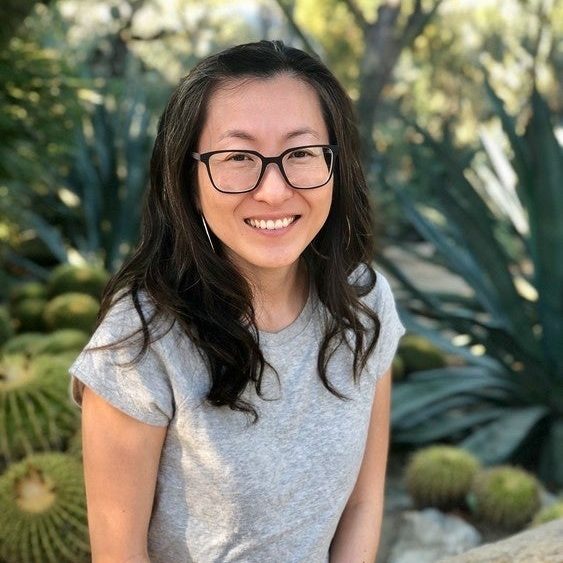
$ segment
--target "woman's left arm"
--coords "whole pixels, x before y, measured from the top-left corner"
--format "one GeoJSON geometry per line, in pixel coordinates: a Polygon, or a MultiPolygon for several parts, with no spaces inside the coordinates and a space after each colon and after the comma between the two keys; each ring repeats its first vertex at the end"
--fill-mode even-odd
{"type": "Polygon", "coordinates": [[[358,478],[341,517],[330,547],[330,563],[374,563],[379,543],[383,512],[385,477],[389,443],[389,427],[391,395],[391,368],[378,381],[372,409],[366,447],[358,478]]]}

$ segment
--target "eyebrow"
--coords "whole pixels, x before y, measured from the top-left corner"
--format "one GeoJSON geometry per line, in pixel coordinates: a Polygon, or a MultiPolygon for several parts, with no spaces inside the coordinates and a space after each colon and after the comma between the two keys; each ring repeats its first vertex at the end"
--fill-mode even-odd
{"type": "MultiPolygon", "coordinates": [[[[246,131],[238,129],[231,129],[233,130],[228,130],[220,136],[218,140],[222,140],[226,138],[236,138],[251,141],[257,140],[251,134],[246,131]]],[[[303,135],[308,134],[318,139],[321,137],[315,130],[308,127],[303,127],[293,130],[286,134],[285,138],[288,140],[303,135]]]]}

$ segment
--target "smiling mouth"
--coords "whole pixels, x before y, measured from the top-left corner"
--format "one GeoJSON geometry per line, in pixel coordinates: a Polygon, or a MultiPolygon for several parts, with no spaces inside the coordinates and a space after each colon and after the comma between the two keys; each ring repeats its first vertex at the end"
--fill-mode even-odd
{"type": "Polygon", "coordinates": [[[254,228],[262,230],[277,230],[282,229],[287,227],[294,222],[301,216],[297,215],[294,215],[292,216],[285,217],[282,219],[273,220],[255,219],[244,219],[245,223],[254,228]]]}

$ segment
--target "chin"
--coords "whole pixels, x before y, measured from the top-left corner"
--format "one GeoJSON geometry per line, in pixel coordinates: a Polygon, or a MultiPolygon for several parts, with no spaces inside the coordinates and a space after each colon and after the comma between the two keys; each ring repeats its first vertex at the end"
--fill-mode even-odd
{"type": "Polygon", "coordinates": [[[293,253],[290,255],[286,254],[282,256],[270,255],[259,256],[253,255],[254,256],[234,254],[231,257],[235,265],[240,265],[244,268],[261,269],[268,270],[288,268],[294,265],[299,260],[301,253],[293,253]]]}

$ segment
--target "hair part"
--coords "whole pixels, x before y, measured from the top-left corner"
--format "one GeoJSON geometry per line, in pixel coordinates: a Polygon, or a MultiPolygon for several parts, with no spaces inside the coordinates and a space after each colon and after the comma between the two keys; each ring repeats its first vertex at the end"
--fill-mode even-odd
{"type": "MultiPolygon", "coordinates": [[[[212,94],[229,83],[249,79],[267,79],[282,74],[288,74],[306,82],[317,92],[331,143],[339,145],[339,154],[335,162],[333,200],[326,222],[303,254],[320,300],[328,312],[326,329],[318,354],[318,373],[325,387],[338,398],[345,399],[328,381],[327,368],[330,358],[339,345],[348,344],[353,350],[353,378],[357,381],[378,339],[380,324],[376,314],[363,304],[360,298],[374,287],[377,278],[370,263],[374,255],[374,237],[368,190],[359,159],[359,138],[352,103],[338,81],[320,60],[279,41],[262,41],[233,47],[204,59],[176,86],[160,119],[150,165],[150,185],[145,195],[139,243],[133,253],[112,278],[104,290],[97,327],[105,317],[116,298],[132,298],[141,321],[141,328],[135,332],[141,342],[138,359],[158,336],[153,329],[159,318],[177,322],[206,358],[211,379],[211,387],[206,399],[209,404],[252,413],[256,422],[259,417],[253,405],[240,397],[250,381],[261,398],[262,377],[267,364],[260,349],[250,285],[222,251],[220,242],[211,232],[216,252],[211,248],[199,216],[196,183],[196,161],[192,159],[206,118],[207,102],[212,94]],[[361,286],[350,281],[350,274],[361,264],[366,264],[369,280],[361,286]],[[147,320],[138,303],[138,292],[145,294],[154,306],[154,314],[147,320]],[[351,343],[345,334],[353,334],[351,343]]],[[[110,345],[122,345],[128,338],[110,345]]]]}

